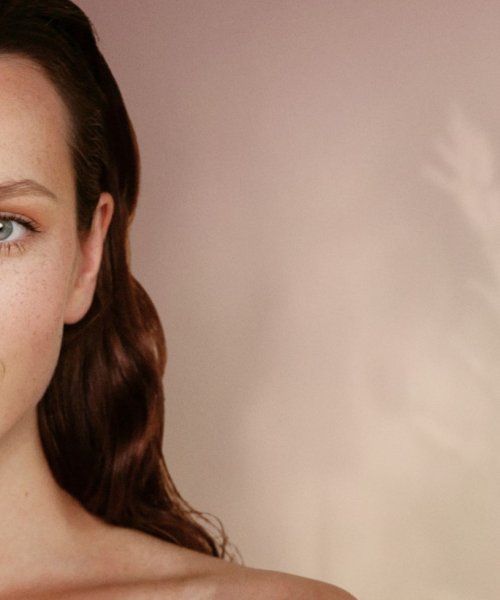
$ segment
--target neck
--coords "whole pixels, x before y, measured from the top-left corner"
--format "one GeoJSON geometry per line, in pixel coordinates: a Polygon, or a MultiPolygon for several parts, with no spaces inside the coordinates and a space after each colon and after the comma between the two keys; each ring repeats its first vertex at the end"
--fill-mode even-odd
{"type": "Polygon", "coordinates": [[[77,501],[58,486],[50,470],[40,440],[35,410],[31,411],[0,439],[0,528],[2,543],[0,550],[0,590],[60,577],[63,564],[65,573],[82,568],[82,546],[90,544],[91,536],[102,524],[98,519],[87,513],[77,501]]]}

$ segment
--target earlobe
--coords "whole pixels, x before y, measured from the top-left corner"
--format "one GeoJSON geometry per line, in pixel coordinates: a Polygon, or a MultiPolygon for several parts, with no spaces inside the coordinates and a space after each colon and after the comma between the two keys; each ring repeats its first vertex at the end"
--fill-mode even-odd
{"type": "Polygon", "coordinates": [[[91,306],[102,258],[104,243],[112,217],[114,205],[112,196],[108,192],[103,192],[100,197],[93,216],[91,227],[87,235],[79,242],[78,253],[70,286],[64,320],[64,324],[72,324],[81,320],[91,306]]]}

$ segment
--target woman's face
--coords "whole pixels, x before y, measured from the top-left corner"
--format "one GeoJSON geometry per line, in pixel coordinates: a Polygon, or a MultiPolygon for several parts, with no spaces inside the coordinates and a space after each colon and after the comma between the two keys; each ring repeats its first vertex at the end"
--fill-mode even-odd
{"type": "Polygon", "coordinates": [[[105,210],[100,210],[101,221],[93,227],[94,239],[80,244],[77,237],[75,185],[68,139],[68,117],[66,109],[55,89],[37,65],[21,57],[0,56],[0,438],[19,422],[27,412],[34,408],[48,386],[58,359],[64,322],[76,322],[84,315],[91,301],[100,254],[100,234],[104,235],[110,216],[109,199],[104,198],[105,210]]]}

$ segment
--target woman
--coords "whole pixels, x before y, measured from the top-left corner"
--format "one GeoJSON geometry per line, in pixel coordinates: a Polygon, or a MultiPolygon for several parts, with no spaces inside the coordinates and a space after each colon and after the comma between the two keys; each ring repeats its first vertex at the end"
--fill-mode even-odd
{"type": "Polygon", "coordinates": [[[211,533],[206,522],[181,499],[168,474],[162,455],[163,406],[162,379],[166,356],[162,329],[151,300],[129,272],[127,233],[138,194],[138,158],[134,135],[119,90],[96,44],[88,18],[69,0],[2,0],[0,4],[0,285],[0,518],[3,554],[0,563],[0,599],[83,598],[308,598],[343,599],[351,597],[333,586],[298,577],[242,567],[227,560],[226,536],[211,533]]]}

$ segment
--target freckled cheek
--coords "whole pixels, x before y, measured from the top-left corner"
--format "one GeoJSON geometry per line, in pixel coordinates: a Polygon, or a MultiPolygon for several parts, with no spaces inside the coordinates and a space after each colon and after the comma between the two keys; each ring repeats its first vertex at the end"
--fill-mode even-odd
{"type": "Polygon", "coordinates": [[[63,271],[38,264],[31,269],[24,266],[16,271],[11,262],[8,266],[0,264],[0,279],[3,283],[0,287],[0,329],[1,333],[0,342],[0,401],[11,395],[17,400],[36,401],[41,398],[50,380],[59,355],[63,324],[65,300],[67,292],[67,278],[63,271]]]}

